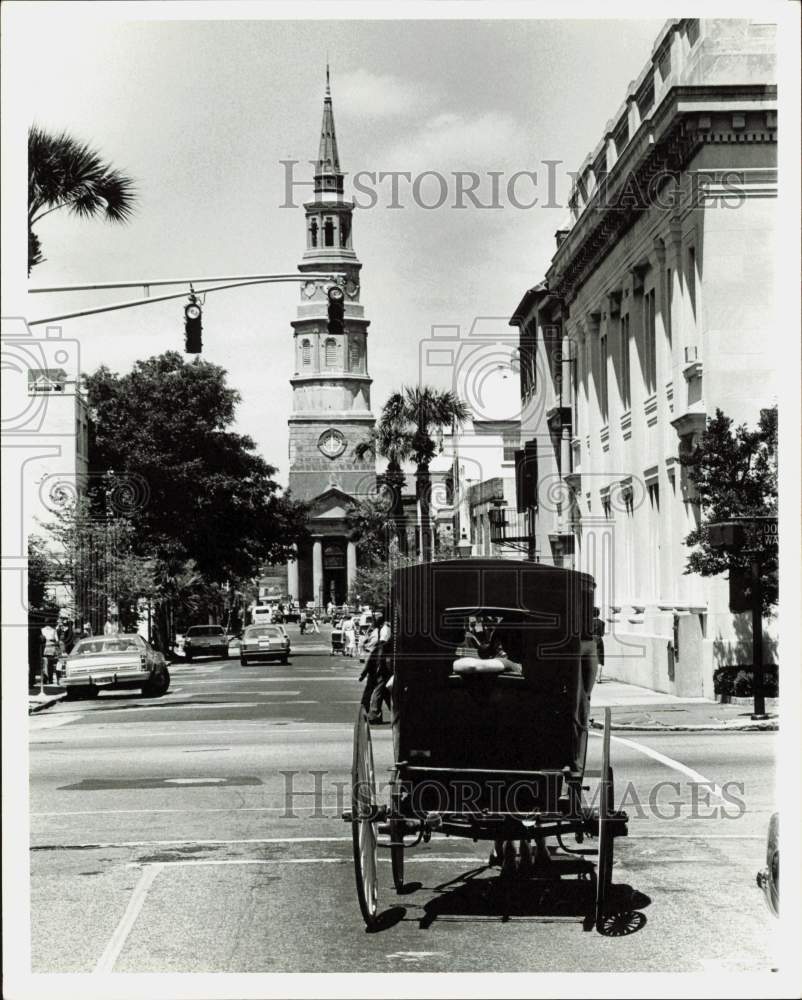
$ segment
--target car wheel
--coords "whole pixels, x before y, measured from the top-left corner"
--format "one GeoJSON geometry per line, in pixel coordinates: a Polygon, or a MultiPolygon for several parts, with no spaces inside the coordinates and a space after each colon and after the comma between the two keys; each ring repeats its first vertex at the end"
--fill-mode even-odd
{"type": "Polygon", "coordinates": [[[241,666],[247,666],[249,663],[248,659],[245,657],[240,657],[240,662],[241,666]]]}
{"type": "Polygon", "coordinates": [[[67,701],[75,701],[86,697],[85,689],[72,687],[67,689],[66,698],[67,701]]]}
{"type": "Polygon", "coordinates": [[[187,652],[188,653],[185,653],[185,659],[187,663],[191,663],[193,659],[193,655],[187,652]]]}
{"type": "Polygon", "coordinates": [[[228,648],[226,648],[223,655],[223,658],[227,660],[229,657],[230,653],[228,648]]]}
{"type": "Polygon", "coordinates": [[[169,688],[170,678],[167,668],[156,674],[154,678],[147,684],[142,687],[142,694],[147,697],[159,697],[165,694],[169,688]]]}
{"type": "Polygon", "coordinates": [[[287,656],[283,656],[280,661],[282,665],[287,665],[288,663],[288,658],[287,656]]]}

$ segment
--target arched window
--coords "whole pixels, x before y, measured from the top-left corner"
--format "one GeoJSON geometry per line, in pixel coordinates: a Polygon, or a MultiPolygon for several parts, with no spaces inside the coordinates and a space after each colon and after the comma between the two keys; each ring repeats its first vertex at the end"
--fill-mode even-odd
{"type": "Polygon", "coordinates": [[[349,345],[349,367],[352,372],[359,370],[360,366],[361,352],[359,343],[352,340],[349,345]]]}
{"type": "Polygon", "coordinates": [[[334,226],[333,221],[329,216],[324,223],[324,245],[327,247],[334,247],[334,226]]]}
{"type": "Polygon", "coordinates": [[[308,339],[304,339],[301,344],[301,359],[304,366],[311,364],[311,343],[308,339]]]}
{"type": "Polygon", "coordinates": [[[316,248],[318,244],[318,225],[317,220],[313,219],[310,226],[311,247],[316,248]]]}
{"type": "Polygon", "coordinates": [[[349,220],[345,217],[341,217],[340,224],[340,246],[344,248],[348,246],[348,240],[350,233],[350,225],[349,220]]]}
{"type": "Polygon", "coordinates": [[[335,367],[337,362],[337,345],[334,338],[327,338],[325,342],[325,365],[328,367],[335,367]]]}

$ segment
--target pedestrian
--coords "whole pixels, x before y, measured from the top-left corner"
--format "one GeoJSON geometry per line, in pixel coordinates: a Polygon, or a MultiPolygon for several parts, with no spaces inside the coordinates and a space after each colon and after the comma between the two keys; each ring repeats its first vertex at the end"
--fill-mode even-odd
{"type": "Polygon", "coordinates": [[[606,629],[604,621],[600,618],[600,609],[594,606],[593,610],[592,629],[596,651],[597,664],[596,683],[602,683],[602,669],[604,665],[604,641],[603,637],[606,629]]]}
{"type": "Polygon", "coordinates": [[[301,635],[305,634],[307,619],[306,610],[301,609],[299,616],[299,630],[301,635]]]}
{"type": "Polygon", "coordinates": [[[352,617],[344,618],[343,625],[343,639],[344,645],[343,650],[344,656],[355,657],[356,653],[356,635],[354,619],[352,617]]]}
{"type": "Polygon", "coordinates": [[[106,636],[119,634],[120,630],[118,619],[116,615],[109,615],[106,620],[103,631],[106,636]]]}
{"type": "Polygon", "coordinates": [[[317,609],[313,609],[311,613],[311,624],[314,630],[318,635],[320,632],[319,622],[318,620],[317,609]]]}
{"type": "Polygon", "coordinates": [[[41,633],[43,641],[42,652],[42,682],[54,683],[56,676],[56,669],[59,653],[59,641],[56,626],[51,621],[42,628],[41,633]]]}
{"type": "Polygon", "coordinates": [[[362,701],[368,711],[368,721],[372,724],[384,724],[383,703],[390,707],[390,694],[388,688],[388,682],[390,678],[390,666],[387,651],[391,635],[391,631],[382,611],[377,611],[374,620],[374,627],[365,645],[366,661],[365,666],[360,676],[360,680],[368,678],[362,701]]]}

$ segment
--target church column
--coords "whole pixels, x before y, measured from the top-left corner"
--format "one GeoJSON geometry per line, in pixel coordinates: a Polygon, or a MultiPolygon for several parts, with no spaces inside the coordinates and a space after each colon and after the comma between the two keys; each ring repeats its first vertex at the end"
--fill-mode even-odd
{"type": "Polygon", "coordinates": [[[352,591],[355,583],[357,564],[357,557],[356,544],[352,541],[348,541],[347,546],[346,564],[347,578],[347,589],[349,596],[352,591]]]}
{"type": "Polygon", "coordinates": [[[320,604],[322,599],[323,575],[322,541],[317,537],[313,543],[313,600],[316,606],[320,604]]]}
{"type": "Polygon", "coordinates": [[[287,566],[288,594],[294,601],[298,602],[300,597],[299,590],[299,572],[297,558],[297,546],[294,546],[295,558],[289,560],[287,566]]]}

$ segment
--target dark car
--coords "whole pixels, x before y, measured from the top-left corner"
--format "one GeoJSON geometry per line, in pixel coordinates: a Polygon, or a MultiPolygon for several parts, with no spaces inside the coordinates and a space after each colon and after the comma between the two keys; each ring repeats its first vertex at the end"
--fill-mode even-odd
{"type": "Polygon", "coordinates": [[[252,625],[247,628],[243,634],[240,646],[240,662],[244,666],[252,661],[261,660],[279,660],[283,664],[287,663],[290,650],[290,642],[283,627],[275,625],[252,625]]]}
{"type": "Polygon", "coordinates": [[[198,625],[189,627],[184,639],[184,650],[186,661],[191,662],[194,657],[200,655],[212,655],[228,659],[229,636],[224,628],[218,625],[198,625]]]}

